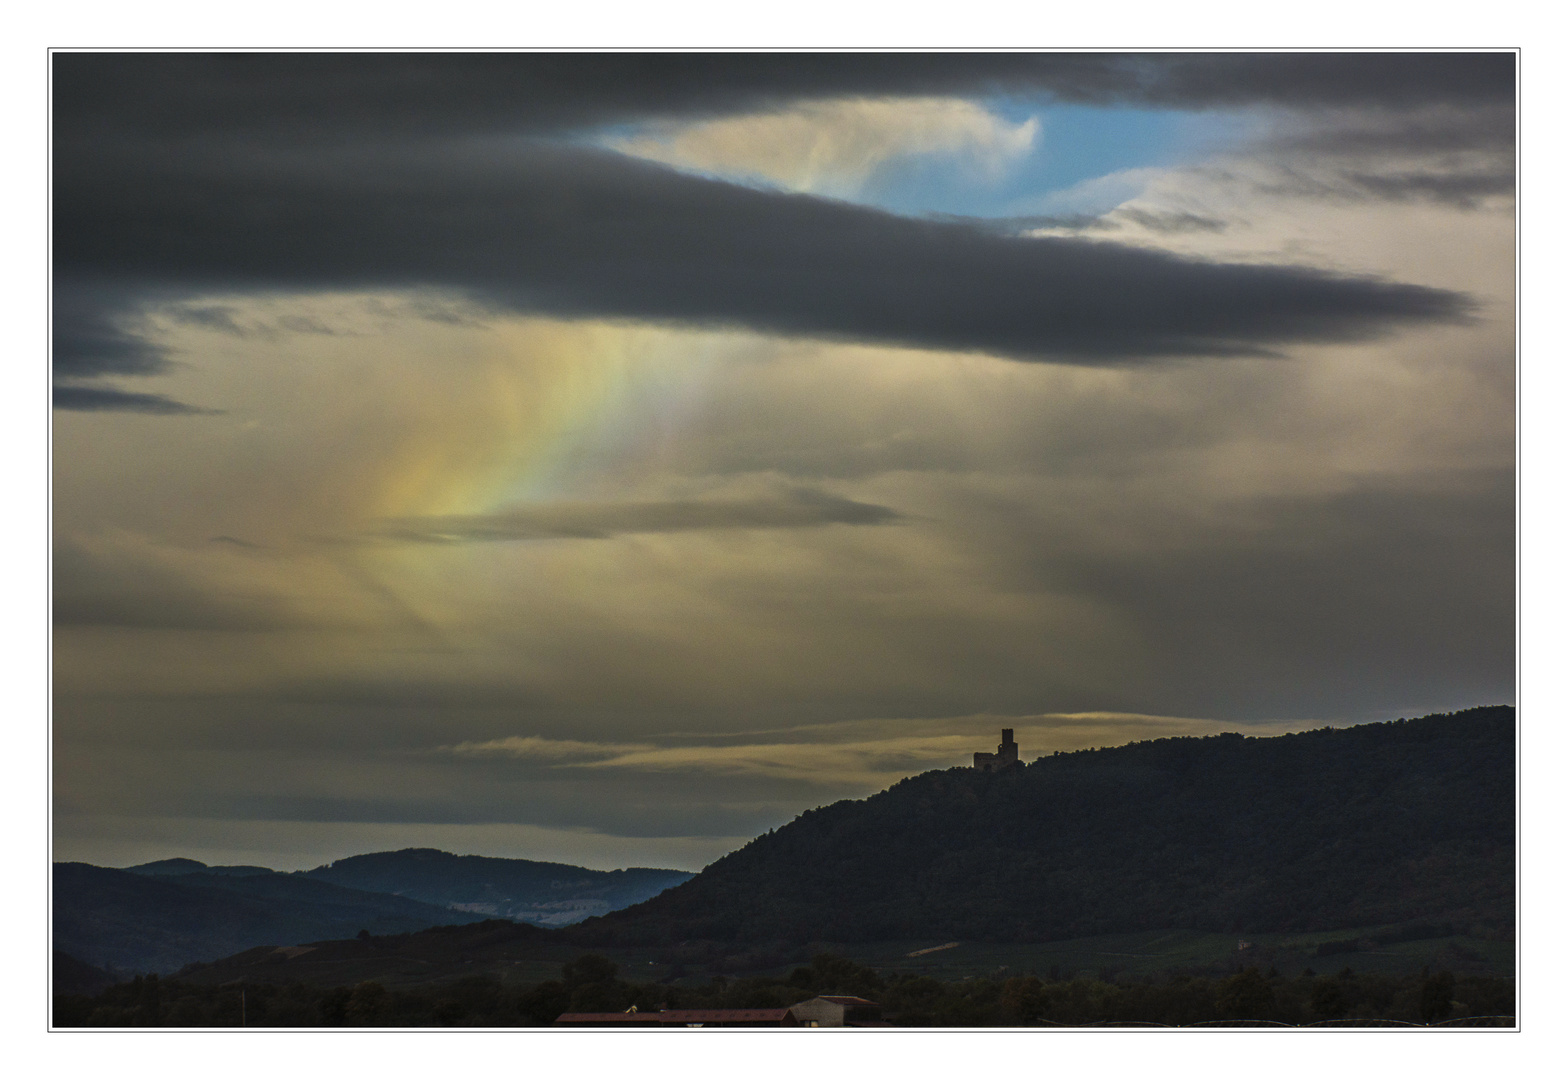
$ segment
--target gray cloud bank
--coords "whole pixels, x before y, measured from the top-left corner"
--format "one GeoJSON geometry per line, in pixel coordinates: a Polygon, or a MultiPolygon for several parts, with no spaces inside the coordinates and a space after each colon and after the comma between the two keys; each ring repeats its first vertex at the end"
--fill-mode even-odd
{"type": "MultiPolygon", "coordinates": [[[[1072,238],[1018,238],[964,222],[917,220],[814,197],[776,193],[690,176],[647,162],[537,137],[653,117],[704,116],[845,94],[1019,94],[1073,102],[1197,108],[1259,104],[1394,111],[1437,103],[1496,116],[1513,96],[1513,55],[1489,54],[456,55],[58,55],[55,59],[55,366],[64,379],[157,373],[167,360],[125,324],[147,297],[229,291],[439,286],[500,309],[578,316],[631,318],[1082,363],[1121,363],[1168,356],[1259,355],[1296,342],[1363,339],[1403,324],[1463,319],[1470,302],[1453,292],[1288,266],[1228,265],[1072,238]]],[[[1363,189],[1449,186],[1465,199],[1497,182],[1369,178],[1363,189]]],[[[57,402],[63,408],[112,408],[115,398],[67,391],[57,402]]],[[[122,396],[123,407],[152,411],[151,401],[122,396]]]]}
{"type": "Polygon", "coordinates": [[[200,408],[183,403],[163,395],[129,391],[98,385],[87,386],[57,383],[52,389],[53,407],[78,411],[110,411],[143,413],[157,415],[210,415],[214,410],[200,408]]]}
{"type": "Polygon", "coordinates": [[[773,194],[695,177],[600,151],[535,146],[499,162],[489,153],[448,154],[438,163],[367,156],[297,161],[292,168],[171,169],[132,187],[120,168],[57,181],[56,266],[89,278],[228,289],[310,289],[433,285],[468,291],[497,305],[552,313],[746,325],[774,332],[988,352],[1029,359],[1123,360],[1162,355],[1257,354],[1276,344],[1363,338],[1402,322],[1453,321],[1466,314],[1466,300],[1450,292],[1284,266],[1230,265],[1182,259],[1150,250],[1070,239],[1005,238],[959,224],[922,221],[808,196],[773,194]]]}
{"type": "Polygon", "coordinates": [[[386,522],[382,535],[389,538],[422,542],[499,541],[561,538],[594,539],[629,533],[659,533],[722,529],[776,528],[807,528],[831,524],[874,525],[898,520],[897,511],[801,488],[784,499],[674,501],[609,504],[578,503],[533,506],[496,514],[411,518],[386,522]]]}
{"type": "Polygon", "coordinates": [[[648,118],[707,116],[768,109],[803,99],[857,96],[1038,96],[1061,102],[1203,108],[1258,104],[1304,107],[1410,108],[1444,103],[1464,106],[1510,104],[1515,90],[1513,53],[1362,53],[1157,53],[495,54],[56,54],[55,110],[66,134],[84,139],[120,136],[172,138],[282,131],[292,138],[376,134],[399,137],[460,132],[559,131],[648,118]]]}

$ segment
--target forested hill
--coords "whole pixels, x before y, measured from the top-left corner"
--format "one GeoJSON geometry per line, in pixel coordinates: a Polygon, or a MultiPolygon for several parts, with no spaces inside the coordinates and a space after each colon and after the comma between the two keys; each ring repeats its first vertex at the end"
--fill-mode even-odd
{"type": "Polygon", "coordinates": [[[1166,739],[1053,755],[996,775],[956,769],[919,775],[874,796],[813,810],[713,864],[697,877],[648,901],[560,931],[583,946],[687,941],[1046,940],[1144,929],[1179,928],[1241,933],[1332,929],[1418,922],[1504,928],[1514,917],[1515,737],[1512,707],[1488,707],[1416,719],[1272,737],[1215,736],[1166,739]]]}

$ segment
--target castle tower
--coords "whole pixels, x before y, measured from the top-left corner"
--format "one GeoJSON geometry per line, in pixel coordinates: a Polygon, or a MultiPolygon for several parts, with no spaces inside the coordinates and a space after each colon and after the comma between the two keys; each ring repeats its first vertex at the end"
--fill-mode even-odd
{"type": "Polygon", "coordinates": [[[1002,743],[998,746],[997,758],[1000,766],[1016,764],[1018,760],[1018,748],[1013,735],[1014,729],[1002,729],[1002,743]]]}
{"type": "Polygon", "coordinates": [[[1002,740],[995,753],[975,752],[973,768],[977,771],[996,772],[1018,764],[1018,748],[1013,736],[1014,729],[1002,729],[1002,740]]]}

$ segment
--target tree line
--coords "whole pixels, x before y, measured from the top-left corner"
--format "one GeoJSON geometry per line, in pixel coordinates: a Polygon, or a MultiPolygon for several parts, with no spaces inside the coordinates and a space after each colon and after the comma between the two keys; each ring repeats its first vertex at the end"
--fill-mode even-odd
{"type": "Polygon", "coordinates": [[[1343,970],[1290,977],[1253,967],[1224,976],[1183,974],[1119,981],[1098,979],[1044,980],[1035,975],[998,976],[945,982],[923,975],[884,974],[835,955],[821,954],[784,976],[734,979],[718,976],[698,987],[631,982],[621,979],[615,963],[601,956],[586,953],[563,965],[560,978],[532,986],[513,986],[485,974],[434,986],[391,988],[372,980],[353,986],[323,987],[302,983],[205,986],[149,975],[110,988],[95,997],[63,996],[55,998],[55,1027],[520,1027],[550,1025],[562,1012],[615,1012],[669,1008],[782,1008],[822,993],[857,994],[881,1003],[884,1017],[896,1026],[931,1027],[1271,1024],[1303,1025],[1337,1023],[1420,1024],[1449,1023],[1512,1026],[1515,987],[1511,978],[1427,971],[1399,976],[1343,970]]]}

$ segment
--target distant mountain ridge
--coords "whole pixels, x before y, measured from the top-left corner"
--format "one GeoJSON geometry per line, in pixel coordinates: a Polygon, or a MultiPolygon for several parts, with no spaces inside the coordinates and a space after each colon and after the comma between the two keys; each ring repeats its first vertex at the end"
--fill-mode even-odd
{"type": "Polygon", "coordinates": [[[402,897],[366,892],[293,875],[147,874],[74,863],[58,863],[53,866],[54,949],[80,961],[109,971],[168,973],[194,962],[210,960],[260,945],[285,946],[304,941],[355,937],[361,929],[376,934],[398,934],[440,925],[480,921],[482,917],[402,897]]]}
{"type": "Polygon", "coordinates": [[[958,768],[915,776],[877,795],[813,810],[717,861],[695,878],[639,905],[565,929],[562,934],[581,945],[663,945],[686,941],[747,943],[916,939],[1025,942],[1164,928],[1232,933],[1279,932],[1426,921],[1504,929],[1514,921],[1515,719],[1512,707],[1496,706],[1407,720],[1271,737],[1219,736],[1175,738],[1055,755],[994,774],[958,768]]]}
{"type": "Polygon", "coordinates": [[[280,872],[258,866],[210,866],[189,858],[164,859],[119,870],[72,862],[54,865],[54,946],[70,961],[112,972],[172,972],[190,963],[210,961],[248,949],[355,937],[363,929],[379,937],[500,918],[542,926],[561,926],[642,901],[693,876],[689,872],[643,868],[601,871],[554,863],[450,854],[428,848],[352,856],[308,871],[280,872]]]}
{"type": "Polygon", "coordinates": [[[548,927],[566,925],[641,902],[695,876],[685,871],[645,868],[598,871],[563,864],[446,853],[437,849],[411,849],[352,856],[303,873],[307,877],[348,887],[397,895],[474,913],[548,927]]]}
{"type": "Polygon", "coordinates": [[[244,865],[212,866],[187,858],[170,858],[126,868],[128,872],[149,876],[178,876],[190,874],[201,874],[231,877],[247,877],[269,875],[278,872],[266,867],[244,865]]]}

